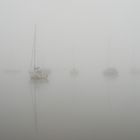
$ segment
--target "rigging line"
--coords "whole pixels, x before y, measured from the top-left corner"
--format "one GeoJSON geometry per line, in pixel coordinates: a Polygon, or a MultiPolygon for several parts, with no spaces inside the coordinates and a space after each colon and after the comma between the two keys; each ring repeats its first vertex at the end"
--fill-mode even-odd
{"type": "Polygon", "coordinates": [[[30,66],[31,70],[33,66],[33,52],[34,52],[32,47],[32,51],[31,60],[30,66]]]}
{"type": "Polygon", "coordinates": [[[34,67],[35,69],[36,65],[36,25],[35,23],[34,28],[33,41],[33,46],[32,44],[33,48],[32,46],[32,52],[31,59],[30,68],[34,67]]]}
{"type": "Polygon", "coordinates": [[[36,68],[36,23],[34,26],[34,38],[33,42],[34,54],[34,68],[36,68]]]}

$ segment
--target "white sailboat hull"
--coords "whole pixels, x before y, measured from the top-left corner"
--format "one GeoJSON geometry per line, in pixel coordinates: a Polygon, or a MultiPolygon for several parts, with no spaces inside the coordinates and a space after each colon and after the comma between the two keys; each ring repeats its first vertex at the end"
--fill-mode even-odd
{"type": "Polygon", "coordinates": [[[30,71],[30,78],[34,80],[39,80],[44,79],[44,80],[48,78],[48,72],[44,70],[36,70],[38,71],[34,70],[32,71],[30,71]]]}

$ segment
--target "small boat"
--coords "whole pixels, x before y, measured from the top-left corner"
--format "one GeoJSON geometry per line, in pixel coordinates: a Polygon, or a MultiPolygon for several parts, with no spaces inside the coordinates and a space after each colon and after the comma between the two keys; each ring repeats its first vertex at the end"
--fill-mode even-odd
{"type": "Polygon", "coordinates": [[[70,72],[70,73],[72,76],[76,76],[80,73],[79,72],[76,68],[73,68],[70,72]]]}
{"type": "MultiPolygon", "coordinates": [[[[107,56],[107,68],[103,70],[103,75],[106,77],[110,78],[114,78],[118,77],[119,73],[118,69],[114,66],[112,65],[114,65],[112,61],[113,60],[112,56],[113,58],[112,54],[113,56],[112,52],[112,48],[113,50],[112,45],[112,28],[110,28],[110,33],[108,41],[107,50],[107,54],[106,52],[107,56]]],[[[111,25],[110,27],[112,27],[111,25]]]]}
{"type": "Polygon", "coordinates": [[[40,67],[36,67],[31,71],[30,72],[31,79],[37,80],[46,79],[47,81],[48,75],[47,71],[40,68],[40,67]]]}
{"type": "Polygon", "coordinates": [[[116,68],[112,67],[108,67],[110,68],[105,69],[103,73],[105,75],[103,76],[112,77],[117,77],[119,74],[116,68]]]}
{"type": "Polygon", "coordinates": [[[43,80],[44,78],[44,80],[48,78],[48,71],[44,69],[43,69],[37,65],[37,61],[35,60],[37,60],[36,55],[36,24],[34,27],[34,32],[33,47],[32,58],[31,65],[31,69],[29,73],[30,73],[30,78],[33,80],[43,80]]]}

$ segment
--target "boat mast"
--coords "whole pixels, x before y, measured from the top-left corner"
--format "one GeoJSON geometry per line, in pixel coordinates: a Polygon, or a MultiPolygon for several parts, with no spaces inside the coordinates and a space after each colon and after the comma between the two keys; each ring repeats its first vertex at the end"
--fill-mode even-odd
{"type": "Polygon", "coordinates": [[[34,71],[36,67],[36,23],[34,26],[34,33],[33,46],[33,58],[34,64],[33,62],[34,71]]]}

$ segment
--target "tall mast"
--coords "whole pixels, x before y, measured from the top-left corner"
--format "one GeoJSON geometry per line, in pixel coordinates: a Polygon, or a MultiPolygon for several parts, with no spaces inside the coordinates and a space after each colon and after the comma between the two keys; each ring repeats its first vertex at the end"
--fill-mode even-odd
{"type": "Polygon", "coordinates": [[[34,26],[34,33],[33,46],[33,62],[34,60],[33,66],[35,70],[36,66],[36,23],[34,26]]]}

